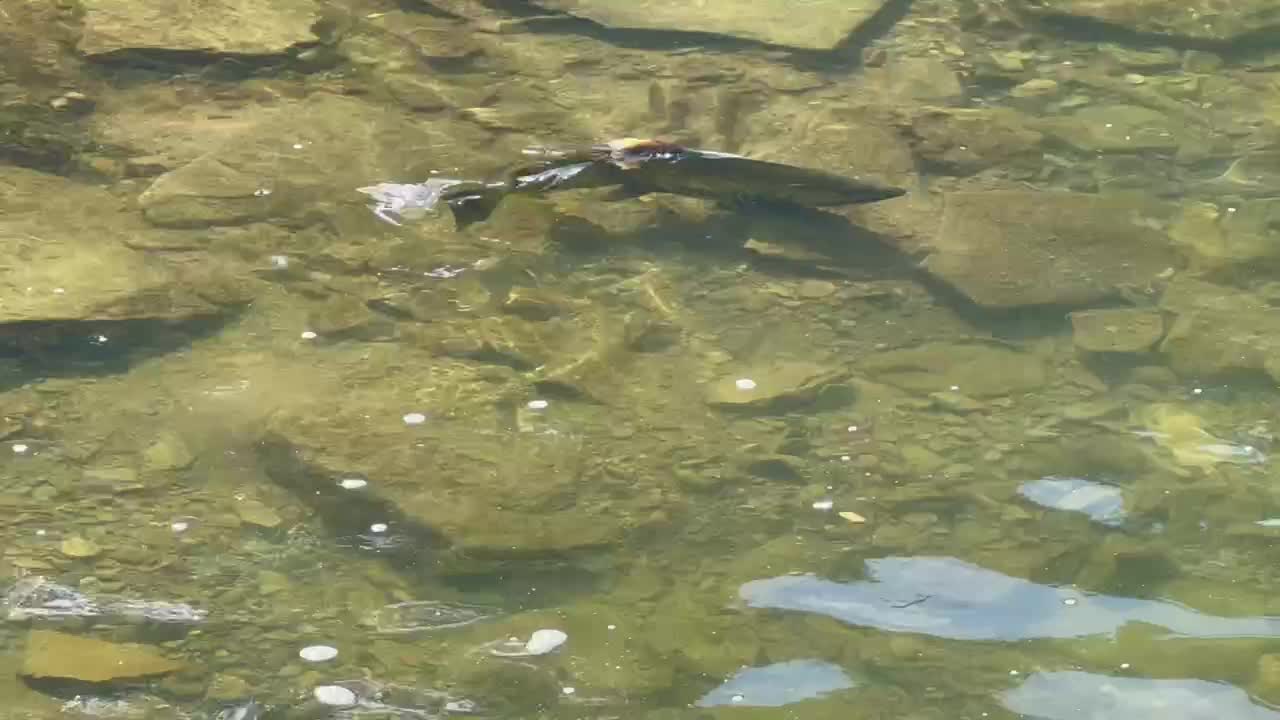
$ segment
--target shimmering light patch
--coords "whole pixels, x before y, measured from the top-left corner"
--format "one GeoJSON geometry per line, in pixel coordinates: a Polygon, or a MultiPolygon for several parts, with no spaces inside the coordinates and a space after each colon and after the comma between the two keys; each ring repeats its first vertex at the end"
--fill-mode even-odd
{"type": "Polygon", "coordinates": [[[334,647],[323,645],[315,645],[302,648],[299,652],[299,657],[308,662],[324,662],[336,658],[338,654],[338,650],[334,647]]]}
{"type": "Polygon", "coordinates": [[[545,400],[534,400],[527,403],[527,407],[532,410],[541,410],[545,409],[549,406],[549,402],[545,400]]]}
{"type": "Polygon", "coordinates": [[[389,527],[386,523],[374,523],[369,528],[371,532],[376,533],[384,533],[388,531],[389,527]]]}
{"type": "Polygon", "coordinates": [[[425,414],[415,412],[406,414],[402,418],[404,423],[407,425],[418,425],[423,423],[427,420],[425,414]]]}
{"type": "Polygon", "coordinates": [[[355,693],[348,689],[341,686],[333,685],[325,685],[316,687],[313,692],[314,696],[318,702],[325,705],[343,707],[353,706],[357,704],[357,697],[355,693]]]}
{"type": "Polygon", "coordinates": [[[766,707],[778,707],[824,696],[830,693],[854,687],[854,682],[839,666],[819,660],[795,660],[771,665],[744,669],[697,701],[698,707],[713,707],[727,705],[766,707]]]}
{"type": "Polygon", "coordinates": [[[362,478],[348,477],[340,480],[338,484],[341,488],[348,490],[357,490],[362,489],[368,486],[368,481],[362,478]]]}
{"type": "Polygon", "coordinates": [[[305,340],[311,340],[317,338],[317,333],[310,331],[303,331],[300,335],[301,338],[305,340]]]}
{"type": "Polygon", "coordinates": [[[735,385],[739,390],[743,390],[745,391],[754,389],[757,387],[757,383],[753,380],[749,378],[740,378],[735,381],[735,385]]]}

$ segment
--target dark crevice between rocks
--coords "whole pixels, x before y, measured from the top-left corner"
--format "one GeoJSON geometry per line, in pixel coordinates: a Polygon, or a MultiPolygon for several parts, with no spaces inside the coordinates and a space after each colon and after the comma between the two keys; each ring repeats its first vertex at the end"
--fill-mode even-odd
{"type": "Polygon", "coordinates": [[[801,68],[816,70],[848,70],[860,66],[862,51],[887,33],[909,13],[914,0],[891,0],[834,47],[826,50],[803,48],[711,32],[672,29],[622,28],[609,26],[566,12],[545,8],[527,0],[482,0],[487,7],[524,21],[522,27],[528,32],[542,34],[571,34],[586,37],[619,47],[637,50],[664,51],[689,50],[733,52],[767,52],[780,54],[782,59],[801,68]]]}
{"type": "Polygon", "coordinates": [[[328,46],[321,41],[297,44],[284,53],[262,54],[246,54],[158,48],[131,48],[95,55],[88,58],[91,62],[85,66],[88,71],[96,71],[102,81],[121,86],[149,82],[170,77],[198,75],[201,79],[209,82],[234,83],[255,77],[292,72],[307,73],[331,67],[339,62],[339,58],[326,56],[322,51],[328,46]]]}
{"type": "Polygon", "coordinates": [[[1031,22],[1048,32],[1068,40],[1092,44],[1113,43],[1139,48],[1167,47],[1182,50],[1195,50],[1216,53],[1225,57],[1236,58],[1258,54],[1270,50],[1280,48],[1280,28],[1272,27],[1258,30],[1226,40],[1193,37],[1181,35],[1140,31],[1100,20],[1058,13],[1044,12],[1031,18],[1031,22]]]}
{"type": "Polygon", "coordinates": [[[104,376],[125,373],[138,362],[182,349],[198,339],[213,335],[239,314],[234,312],[179,320],[142,319],[111,321],[34,321],[0,324],[0,391],[45,378],[104,376]]]}

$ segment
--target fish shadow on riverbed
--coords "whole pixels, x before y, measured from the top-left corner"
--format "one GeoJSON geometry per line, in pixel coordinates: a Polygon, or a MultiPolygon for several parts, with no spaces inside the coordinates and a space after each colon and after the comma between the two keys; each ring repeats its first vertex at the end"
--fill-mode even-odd
{"type": "Polygon", "coordinates": [[[667,209],[659,211],[657,221],[643,228],[625,232],[612,232],[578,215],[561,215],[551,227],[550,236],[569,256],[586,256],[615,253],[628,246],[652,249],[675,246],[683,253],[706,257],[709,261],[748,261],[759,270],[797,275],[841,277],[909,277],[915,273],[915,260],[897,250],[880,236],[834,212],[786,204],[750,201],[720,207],[702,218],[667,209]]]}

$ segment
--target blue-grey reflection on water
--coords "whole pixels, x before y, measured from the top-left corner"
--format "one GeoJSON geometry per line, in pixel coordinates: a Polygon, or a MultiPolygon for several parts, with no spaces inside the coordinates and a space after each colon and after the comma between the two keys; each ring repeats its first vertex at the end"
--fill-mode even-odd
{"type": "Polygon", "coordinates": [[[1023,483],[1017,491],[1030,501],[1042,506],[1059,510],[1084,513],[1096,522],[1110,526],[1122,525],[1126,517],[1120,488],[1080,478],[1051,476],[1023,483]]]}
{"type": "Polygon", "coordinates": [[[1020,686],[1005,693],[1002,700],[1008,710],[1039,720],[1133,720],[1137,718],[1158,718],[1166,720],[1280,720],[1280,713],[1252,703],[1245,691],[1229,685],[1193,679],[1158,680],[1139,678],[1120,678],[1075,671],[1034,673],[1020,686]]]}
{"type": "Polygon", "coordinates": [[[749,607],[789,610],[822,614],[850,624],[897,632],[920,633],[949,639],[1010,641],[1043,638],[1067,638],[1112,634],[1126,623],[1141,622],[1168,629],[1173,635],[1202,638],[1249,637],[1280,637],[1280,617],[1220,617],[1203,614],[1171,602],[1082,593],[1076,590],[1047,586],[1012,577],[948,557],[889,558],[866,561],[867,580],[843,583],[808,575],[790,575],[743,583],[738,593],[749,607]]]}
{"type": "Polygon", "coordinates": [[[697,701],[698,707],[712,707],[724,705],[775,707],[821,697],[832,692],[852,688],[855,682],[837,665],[817,660],[795,660],[766,666],[744,669],[697,701]]]}

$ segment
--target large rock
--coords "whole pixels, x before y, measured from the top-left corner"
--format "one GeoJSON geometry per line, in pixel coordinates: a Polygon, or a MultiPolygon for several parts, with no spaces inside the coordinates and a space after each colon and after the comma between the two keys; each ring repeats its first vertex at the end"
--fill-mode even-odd
{"type": "Polygon", "coordinates": [[[24,678],[68,680],[92,683],[145,679],[178,671],[185,666],[181,661],[167,658],[146,646],[135,644],[120,644],[48,630],[33,630],[28,635],[21,673],[24,678]]]}
{"type": "Polygon", "coordinates": [[[1137,353],[1149,351],[1164,335],[1164,316],[1159,310],[1136,308],[1117,308],[1092,310],[1070,313],[1073,332],[1073,341],[1076,347],[1087,352],[1108,353],[1137,353]]]}
{"type": "Polygon", "coordinates": [[[1272,270],[1280,261],[1280,198],[1261,198],[1247,200],[1228,209],[1217,203],[1203,202],[1190,202],[1186,204],[1176,224],[1171,228],[1170,236],[1187,252],[1195,269],[1204,272],[1256,269],[1272,270]]]}
{"type": "Polygon", "coordinates": [[[246,128],[192,161],[158,177],[138,200],[148,222],[165,227],[201,227],[209,225],[234,225],[269,219],[297,221],[321,208],[352,204],[362,198],[354,189],[384,181],[409,182],[423,179],[430,169],[472,167],[477,149],[490,143],[479,130],[464,124],[444,124],[410,120],[409,116],[382,110],[359,100],[323,95],[301,102],[271,109],[245,119],[246,128]]]}
{"type": "Polygon", "coordinates": [[[278,414],[269,422],[263,457],[272,478],[295,491],[334,523],[359,528],[378,521],[425,540],[441,538],[456,551],[488,557],[538,558],[576,549],[598,548],[620,542],[632,528],[644,526],[664,503],[663,478],[652,478],[630,466],[626,439],[585,431],[590,427],[610,428],[603,418],[573,423],[571,429],[557,430],[558,420],[585,407],[552,400],[549,410],[530,409],[518,403],[514,427],[507,428],[484,395],[492,386],[458,365],[420,357],[374,376],[363,371],[345,383],[349,390],[340,396],[321,397],[278,414]],[[367,479],[367,487],[346,490],[338,483],[350,477],[367,479]],[[420,423],[411,414],[407,423],[402,415],[415,412],[428,416],[420,423]]]}
{"type": "Polygon", "coordinates": [[[1104,22],[1135,31],[1203,40],[1229,41],[1235,38],[1280,30],[1280,6],[1272,0],[1180,0],[1174,3],[1167,0],[1020,0],[1020,4],[1033,13],[1055,18],[1070,18],[1104,22]]]}
{"type": "Polygon", "coordinates": [[[163,0],[81,0],[84,11],[84,31],[78,46],[83,53],[93,56],[128,50],[163,50],[225,54],[266,55],[282,53],[299,44],[318,41],[311,29],[319,19],[317,3],[312,0],[277,0],[266,4],[249,0],[205,0],[199,3],[174,3],[163,0]]]}
{"type": "Polygon", "coordinates": [[[129,249],[125,244],[137,230],[146,230],[132,213],[124,212],[115,198],[98,188],[80,185],[59,177],[15,169],[0,176],[0,320],[0,324],[139,320],[185,320],[218,315],[224,311],[222,289],[204,269],[185,268],[161,257],[129,249]]]}
{"type": "Polygon", "coordinates": [[[1169,286],[1161,300],[1161,307],[1176,315],[1159,349],[1175,371],[1190,377],[1211,377],[1242,372],[1267,372],[1280,382],[1280,312],[1262,296],[1189,278],[1178,278],[1169,286]]]}
{"type": "Polygon", "coordinates": [[[859,365],[859,369],[877,381],[919,393],[957,392],[974,397],[990,397],[1029,392],[1043,386],[1047,375],[1044,362],[1034,355],[995,345],[980,343],[929,343],[917,347],[887,351],[866,357],[859,365]]]}
{"type": "Polygon", "coordinates": [[[749,3],[741,3],[734,0],[706,0],[695,2],[676,0],[638,0],[634,2],[616,2],[612,0],[538,0],[538,4],[547,8],[566,12],[610,26],[632,28],[711,33],[751,39],[773,44],[822,49],[827,49],[836,45],[881,9],[888,0],[810,0],[799,3],[789,0],[759,0],[749,3]]]}
{"type": "Polygon", "coordinates": [[[997,192],[959,192],[947,194],[941,225],[924,265],[928,272],[950,284],[979,305],[1000,308],[1046,304],[1086,304],[1134,287],[1144,287],[1178,263],[1178,257],[1163,229],[1177,210],[1173,206],[1130,197],[1048,192],[1001,191],[997,192]]]}

